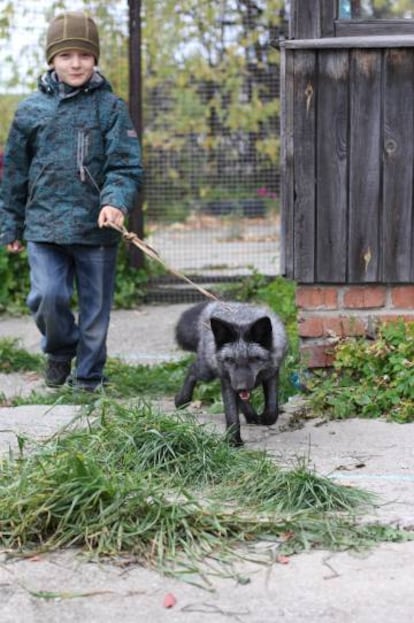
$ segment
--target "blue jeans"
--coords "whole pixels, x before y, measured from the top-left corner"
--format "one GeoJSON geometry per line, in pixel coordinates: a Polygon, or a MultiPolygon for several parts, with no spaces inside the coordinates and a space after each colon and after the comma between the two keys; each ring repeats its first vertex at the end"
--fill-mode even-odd
{"type": "Polygon", "coordinates": [[[73,375],[75,382],[95,387],[104,381],[103,370],[106,360],[106,342],[114,291],[117,250],[116,246],[60,245],[45,243],[29,242],[27,246],[30,269],[30,280],[31,286],[27,302],[36,324],[42,335],[41,347],[51,360],[68,361],[76,356],[76,367],[73,375]],[[71,309],[72,297],[75,283],[77,288],[79,313],[77,322],[71,309]]]}

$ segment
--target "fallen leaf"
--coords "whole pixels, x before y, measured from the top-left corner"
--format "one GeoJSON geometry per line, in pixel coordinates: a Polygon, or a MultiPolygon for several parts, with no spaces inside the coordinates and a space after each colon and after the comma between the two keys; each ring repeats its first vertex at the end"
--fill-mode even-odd
{"type": "Polygon", "coordinates": [[[167,593],[164,598],[163,601],[163,607],[166,608],[171,608],[175,606],[177,602],[177,600],[175,596],[171,593],[167,593]]]}
{"type": "Polygon", "coordinates": [[[280,564],[289,564],[290,560],[291,559],[287,556],[283,555],[278,555],[276,559],[276,562],[280,564]]]}
{"type": "Polygon", "coordinates": [[[366,464],[362,462],[351,465],[342,465],[342,464],[336,467],[335,471],[351,471],[355,469],[360,469],[366,467],[366,464]]]}

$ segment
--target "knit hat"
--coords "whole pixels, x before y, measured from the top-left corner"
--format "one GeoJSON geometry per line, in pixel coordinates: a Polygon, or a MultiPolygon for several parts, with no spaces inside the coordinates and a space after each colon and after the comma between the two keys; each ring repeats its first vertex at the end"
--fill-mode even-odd
{"type": "Polygon", "coordinates": [[[74,49],[78,49],[94,55],[97,64],[99,60],[99,36],[96,24],[91,17],[82,12],[67,12],[57,16],[52,20],[47,31],[46,50],[46,57],[48,65],[56,54],[74,49]]]}

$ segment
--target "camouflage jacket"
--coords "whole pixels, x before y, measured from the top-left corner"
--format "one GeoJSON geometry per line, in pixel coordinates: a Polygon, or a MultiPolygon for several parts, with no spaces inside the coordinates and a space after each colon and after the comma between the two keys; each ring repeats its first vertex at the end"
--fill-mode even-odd
{"type": "Polygon", "coordinates": [[[0,199],[0,244],[4,245],[16,240],[73,244],[110,245],[119,241],[119,234],[113,230],[96,226],[100,208],[108,204],[121,209],[126,215],[133,207],[135,196],[141,185],[142,177],[140,145],[125,103],[113,94],[110,84],[97,71],[83,87],[75,89],[57,81],[51,69],[39,81],[39,90],[21,102],[17,109],[10,131],[5,151],[5,166],[0,199]]]}

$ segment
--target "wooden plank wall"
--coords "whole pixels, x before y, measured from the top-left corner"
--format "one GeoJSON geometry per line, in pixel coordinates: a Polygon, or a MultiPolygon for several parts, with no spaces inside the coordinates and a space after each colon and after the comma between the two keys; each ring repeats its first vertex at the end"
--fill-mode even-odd
{"type": "Polygon", "coordinates": [[[337,16],[337,0],[291,0],[290,5],[290,14],[291,12],[289,38],[294,39],[308,38],[311,39],[328,36],[333,36],[335,33],[335,19],[337,16]]]}
{"type": "Polygon", "coordinates": [[[384,117],[383,124],[384,130],[383,144],[384,173],[383,190],[384,200],[383,219],[383,271],[384,279],[393,282],[408,282],[413,280],[414,252],[413,232],[414,228],[413,195],[414,125],[413,107],[414,97],[414,50],[391,49],[386,51],[384,59],[384,117]]]}
{"type": "Polygon", "coordinates": [[[286,98],[282,111],[282,158],[286,156],[282,171],[283,196],[282,203],[284,248],[282,265],[286,276],[302,283],[402,283],[414,281],[414,223],[413,200],[414,138],[414,48],[349,49],[300,49],[284,50],[282,97],[286,98]]]}
{"type": "Polygon", "coordinates": [[[316,200],[315,169],[315,133],[316,125],[314,101],[316,97],[313,78],[316,70],[316,54],[309,53],[295,59],[293,90],[294,103],[293,112],[294,117],[293,128],[294,160],[293,158],[295,207],[293,215],[294,249],[294,263],[295,273],[302,274],[305,281],[312,280],[315,270],[314,262],[315,226],[315,212],[314,208],[316,200]],[[300,143],[301,158],[296,158],[296,147],[300,143]]]}
{"type": "Polygon", "coordinates": [[[316,143],[317,161],[317,202],[316,269],[315,273],[323,281],[329,280],[333,271],[342,282],[346,279],[347,231],[347,185],[348,172],[347,159],[349,138],[347,125],[349,117],[348,84],[349,71],[348,52],[339,50],[322,56],[319,60],[319,79],[317,109],[317,131],[319,138],[316,143]],[[335,249],[335,253],[331,255],[331,249],[335,249]],[[329,184],[324,180],[329,178],[329,184]]]}
{"type": "Polygon", "coordinates": [[[354,50],[350,57],[350,105],[349,128],[350,143],[349,148],[349,194],[348,217],[349,221],[348,234],[349,238],[348,251],[348,276],[350,282],[378,282],[380,278],[380,241],[382,208],[381,203],[381,181],[382,141],[380,124],[382,112],[381,108],[381,53],[374,50],[354,50]]]}

